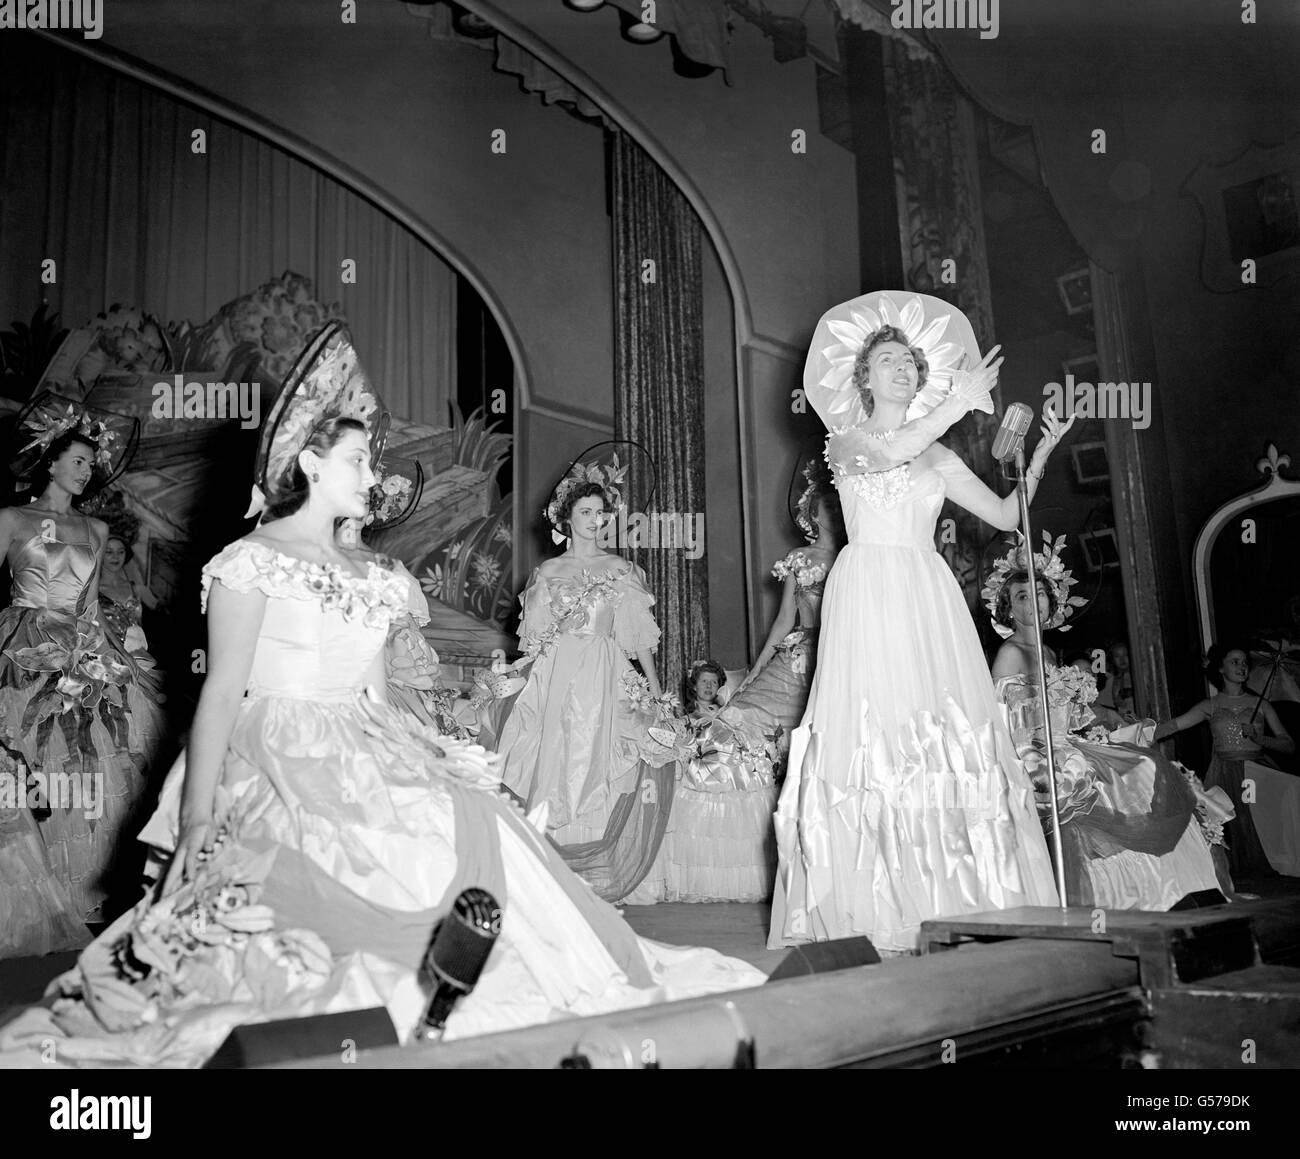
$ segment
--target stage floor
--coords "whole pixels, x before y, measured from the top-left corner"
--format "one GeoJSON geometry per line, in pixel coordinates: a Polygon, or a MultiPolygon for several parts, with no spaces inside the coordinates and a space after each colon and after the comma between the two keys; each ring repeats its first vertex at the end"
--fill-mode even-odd
{"type": "MultiPolygon", "coordinates": [[[[770,974],[789,951],[766,948],[770,909],[767,903],[674,903],[649,906],[620,907],[627,921],[638,935],[671,945],[708,947],[729,956],[739,958],[770,974]]],[[[49,981],[75,964],[76,954],[60,954],[42,958],[0,960],[0,1026],[13,1017],[28,1003],[38,1002],[49,981]]],[[[1240,889],[1266,899],[1300,895],[1300,878],[1280,877],[1239,883],[1240,889]]]]}
{"type": "MultiPolygon", "coordinates": [[[[620,908],[637,935],[673,945],[709,947],[729,956],[739,958],[770,974],[788,953],[785,949],[768,949],[766,945],[771,907],[764,903],[674,903],[620,908]]],[[[1240,891],[1267,899],[1300,896],[1300,878],[1278,876],[1270,879],[1246,880],[1237,883],[1240,891]]]]}
{"type": "Polygon", "coordinates": [[[771,906],[765,903],[666,903],[649,906],[620,907],[628,923],[639,936],[671,945],[709,947],[725,955],[741,959],[770,974],[787,954],[788,950],[766,948],[771,906]]]}

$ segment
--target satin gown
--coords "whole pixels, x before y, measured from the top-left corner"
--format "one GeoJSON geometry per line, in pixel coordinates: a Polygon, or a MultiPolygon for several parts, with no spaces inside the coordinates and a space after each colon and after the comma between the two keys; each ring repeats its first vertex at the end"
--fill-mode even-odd
{"type": "MultiPolygon", "coordinates": [[[[521,644],[534,658],[526,682],[502,728],[498,748],[503,760],[503,783],[531,810],[546,806],[548,833],[559,846],[574,847],[608,838],[628,802],[640,804],[642,797],[671,795],[674,769],[690,752],[689,738],[675,734],[629,692],[629,681],[637,677],[629,658],[656,648],[661,635],[650,611],[654,601],[638,569],[623,568],[559,579],[535,571],[522,596],[521,644]]],[[[652,847],[641,873],[648,869],[663,833],[662,816],[640,844],[652,847]]]]}
{"type": "MultiPolygon", "coordinates": [[[[1053,744],[1069,905],[1167,910],[1190,893],[1220,888],[1210,848],[1195,815],[1196,797],[1185,776],[1157,750],[1126,743],[1090,743],[1073,734],[1095,720],[1092,713],[1066,703],[1052,706],[1053,744]]],[[[1038,792],[1045,833],[1051,833],[1041,703],[1036,680],[1017,674],[996,681],[997,696],[1007,705],[1012,737],[1038,792]]]]}
{"type": "MultiPolygon", "coordinates": [[[[760,984],[762,972],[712,951],[667,947],[636,938],[618,913],[583,885],[500,791],[497,760],[480,747],[438,736],[406,712],[371,699],[365,682],[395,616],[428,616],[418,585],[372,562],[364,579],[293,559],[245,539],[229,546],[204,568],[204,584],[266,594],[266,612],[218,783],[218,813],[233,830],[232,847],[254,858],[216,893],[215,916],[197,937],[181,928],[164,955],[155,948],[170,919],[167,898],[126,915],[85,951],[78,968],[60,982],[64,999],[51,1011],[33,1008],[0,1032],[0,1050],[35,1057],[51,1035],[63,1062],[129,1061],[143,1064],[199,1065],[238,1023],[385,1004],[403,1037],[412,1030],[426,1001],[417,984],[417,969],[434,926],[463,887],[484,887],[501,906],[498,938],[476,989],[456,1005],[445,1032],[451,1038],[760,984]],[[254,934],[212,935],[225,904],[247,915],[239,930],[271,926],[254,934]],[[142,967],[136,946],[154,946],[142,967]]],[[[143,838],[164,851],[175,847],[184,761],[174,768],[143,838]]]]}
{"type": "Polygon", "coordinates": [[[934,547],[934,533],[948,479],[972,474],[956,455],[943,450],[933,468],[911,464],[872,476],[835,473],[849,537],[826,581],[817,666],[804,719],[794,736],[775,821],[779,864],[770,938],[772,947],[865,934],[880,949],[902,953],[917,949],[920,923],[930,918],[1021,906],[1058,904],[1052,870],[1029,783],[1005,726],[971,616],[955,578],[934,547]]]}
{"type": "Polygon", "coordinates": [[[826,577],[824,566],[809,559],[801,549],[796,549],[774,565],[772,574],[783,581],[789,575],[795,575],[797,624],[784,638],[769,661],[747,686],[730,699],[728,707],[743,714],[768,734],[780,733],[778,743],[782,766],[789,751],[791,734],[801,721],[807,702],[817,655],[820,612],[826,577]]]}
{"type": "MultiPolygon", "coordinates": [[[[48,863],[80,922],[102,920],[102,908],[112,885],[115,864],[142,819],[133,815],[146,790],[144,771],[157,752],[163,732],[162,695],[148,654],[129,655],[106,623],[97,595],[99,564],[87,518],[73,514],[65,520],[78,529],[63,540],[47,536],[49,521],[18,508],[22,525],[7,554],[12,577],[11,604],[0,613],[0,769],[6,785],[41,784],[46,790],[39,825],[48,863]]],[[[12,867],[17,876],[5,879],[11,921],[0,925],[0,953],[38,952],[44,939],[17,935],[17,926],[34,927],[19,916],[25,904],[15,897],[19,888],[28,890],[31,904],[40,905],[30,883],[19,887],[20,870],[12,867]]],[[[28,821],[12,818],[0,822],[11,837],[28,847],[24,860],[35,871],[28,821]]]]}

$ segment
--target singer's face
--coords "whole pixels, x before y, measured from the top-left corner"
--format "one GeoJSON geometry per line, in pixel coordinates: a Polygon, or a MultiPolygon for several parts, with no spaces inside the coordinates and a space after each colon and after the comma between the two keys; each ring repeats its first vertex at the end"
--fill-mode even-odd
{"type": "MultiPolygon", "coordinates": [[[[1033,627],[1033,612],[1030,600],[1030,585],[1024,581],[1011,584],[1010,607],[1012,616],[1018,626],[1033,627]]],[[[1044,625],[1050,614],[1050,599],[1044,586],[1040,582],[1038,590],[1038,608],[1040,620],[1044,625]]]]}
{"type": "Polygon", "coordinates": [[[871,352],[868,385],[876,398],[903,403],[910,403],[917,390],[918,370],[914,356],[908,346],[895,342],[885,342],[871,352]]]}

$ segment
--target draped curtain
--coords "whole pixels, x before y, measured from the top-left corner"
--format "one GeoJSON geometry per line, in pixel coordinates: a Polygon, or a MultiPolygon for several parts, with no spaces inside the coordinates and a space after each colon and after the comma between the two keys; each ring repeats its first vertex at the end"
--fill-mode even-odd
{"type": "MultiPolygon", "coordinates": [[[[994,341],[990,282],[983,230],[974,111],[969,101],[958,92],[945,67],[933,57],[918,56],[904,39],[881,39],[889,104],[891,143],[895,161],[903,263],[907,288],[949,300],[969,318],[982,350],[987,351],[994,341]],[[955,282],[943,281],[946,260],[955,260],[955,282]]],[[[969,605],[976,606],[981,588],[980,557],[985,533],[978,518],[950,504],[948,514],[956,521],[957,543],[946,541],[939,548],[957,576],[969,605]]],[[[990,486],[997,482],[997,469],[990,452],[998,418],[974,411],[943,439],[990,486]]]]}
{"type": "Polygon", "coordinates": [[[368,371],[395,415],[445,426],[448,399],[455,397],[456,274],[426,245],[350,189],[265,141],[37,37],[15,34],[0,38],[0,241],[0,327],[29,318],[43,298],[60,313],[62,326],[77,328],[114,303],[139,306],[164,321],[206,322],[221,306],[289,269],[312,278],[319,301],[340,303],[368,371]],[[56,262],[57,283],[41,283],[41,262],[56,262]],[[356,284],[343,284],[341,262],[356,261],[356,284]],[[196,129],[206,134],[206,153],[191,151],[196,129]]]}
{"type": "MultiPolygon", "coordinates": [[[[613,135],[612,172],[615,300],[615,435],[641,444],[655,460],[658,481],[652,497],[648,478],[630,477],[629,500],[632,511],[652,510],[691,520],[705,512],[701,226],[691,206],[661,168],[626,134],[613,135]]],[[[678,691],[692,661],[709,655],[708,576],[704,558],[688,559],[682,546],[634,549],[631,557],[645,568],[656,600],[656,618],[664,634],[657,661],[664,691],[678,691]]]]}

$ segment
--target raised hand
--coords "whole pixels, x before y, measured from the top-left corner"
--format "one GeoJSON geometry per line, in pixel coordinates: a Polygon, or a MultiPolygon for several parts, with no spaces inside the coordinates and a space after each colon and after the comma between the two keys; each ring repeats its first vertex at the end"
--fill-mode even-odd
{"type": "Polygon", "coordinates": [[[997,382],[999,369],[1004,359],[999,355],[1000,345],[990,349],[976,367],[970,369],[968,355],[963,355],[961,363],[953,374],[952,383],[952,393],[974,404],[980,403],[988,398],[991,406],[991,391],[997,382]]]}
{"type": "Polygon", "coordinates": [[[1068,422],[1062,423],[1056,414],[1053,405],[1049,402],[1043,408],[1043,424],[1040,430],[1041,437],[1035,449],[1030,466],[1032,472],[1040,475],[1049,455],[1073,426],[1078,414],[1071,414],[1068,422]]]}

